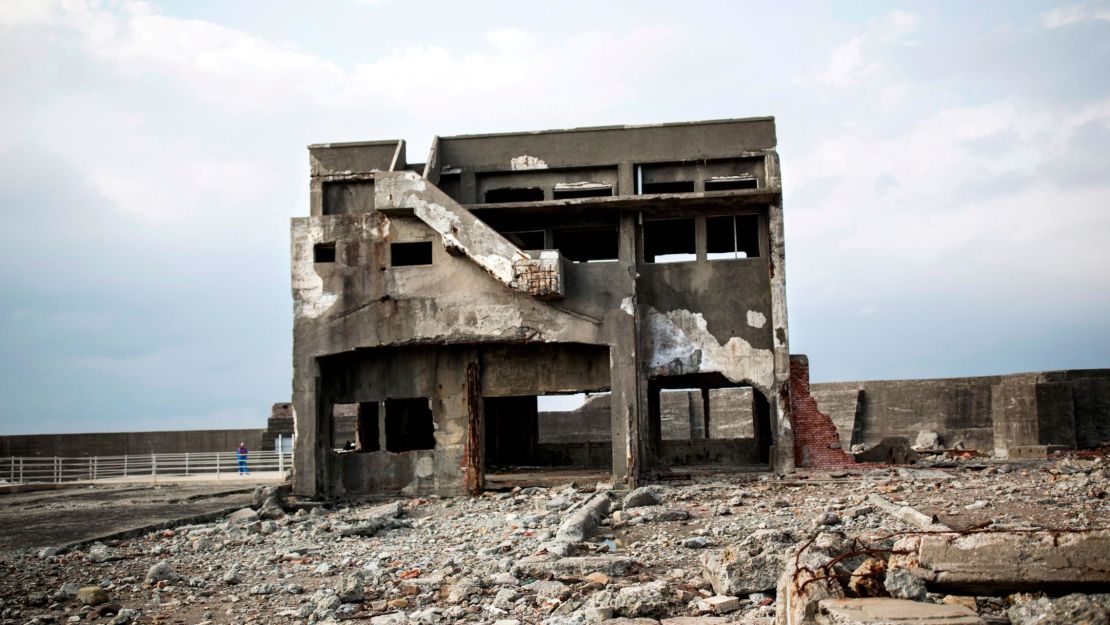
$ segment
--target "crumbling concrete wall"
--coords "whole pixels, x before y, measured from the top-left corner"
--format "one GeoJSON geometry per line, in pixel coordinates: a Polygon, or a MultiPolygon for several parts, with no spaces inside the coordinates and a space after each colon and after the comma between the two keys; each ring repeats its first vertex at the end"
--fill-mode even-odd
{"type": "Polygon", "coordinates": [[[941,444],[949,447],[961,444],[968,448],[1005,456],[1010,446],[1055,445],[1067,448],[1090,448],[1110,439],[1110,370],[1076,370],[959,378],[822,383],[812,385],[812,393],[822,410],[830,414],[845,443],[873,445],[887,437],[900,436],[913,441],[919,431],[934,431],[940,434],[941,444]]]}

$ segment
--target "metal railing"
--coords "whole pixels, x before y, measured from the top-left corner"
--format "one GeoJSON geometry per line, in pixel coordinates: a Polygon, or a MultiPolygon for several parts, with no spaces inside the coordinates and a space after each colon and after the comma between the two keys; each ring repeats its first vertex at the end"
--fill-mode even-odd
{"type": "MultiPolygon", "coordinates": [[[[224,452],[172,453],[113,456],[71,457],[0,457],[0,483],[56,483],[74,481],[92,481],[119,478],[149,478],[208,475],[217,476],[240,473],[236,451],[224,452]]],[[[292,451],[252,451],[247,456],[246,467],[249,472],[283,472],[292,466],[292,451]]]]}

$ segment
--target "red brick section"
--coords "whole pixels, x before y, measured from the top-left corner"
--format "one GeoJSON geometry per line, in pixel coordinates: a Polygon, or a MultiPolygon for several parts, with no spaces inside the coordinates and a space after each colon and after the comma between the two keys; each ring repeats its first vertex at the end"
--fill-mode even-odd
{"type": "Polygon", "coordinates": [[[833,469],[855,465],[854,459],[842,449],[839,435],[831,418],[819,410],[816,401],[810,394],[808,357],[802,355],[790,355],[791,381],[791,412],[794,434],[794,451],[796,465],[801,468],[824,469],[833,469]]]}

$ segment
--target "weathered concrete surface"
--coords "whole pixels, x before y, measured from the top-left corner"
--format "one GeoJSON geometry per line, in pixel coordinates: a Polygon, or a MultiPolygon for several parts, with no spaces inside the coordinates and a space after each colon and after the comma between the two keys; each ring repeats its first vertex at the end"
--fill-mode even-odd
{"type": "Polygon", "coordinates": [[[217,516],[250,505],[254,483],[249,485],[217,486],[210,484],[127,487],[94,487],[44,493],[6,495],[0,498],[0,551],[76,544],[112,536],[121,536],[165,523],[180,524],[196,519],[217,516]]]}
{"type": "Polygon", "coordinates": [[[815,622],[820,625],[983,625],[984,621],[974,612],[963,606],[943,604],[935,604],[887,598],[862,598],[858,599],[826,599],[819,602],[815,622]]]}
{"type": "Polygon", "coordinates": [[[1033,590],[1110,588],[1110,530],[1085,530],[1081,531],[995,531],[966,534],[954,533],[925,534],[902,538],[895,545],[889,567],[908,569],[926,582],[930,589],[959,591],[965,594],[978,592],[993,594],[1010,591],[1033,590]]]}
{"type": "MultiPolygon", "coordinates": [[[[311,217],[293,219],[291,248],[294,315],[294,404],[297,420],[295,492],[308,497],[370,492],[457,493],[481,484],[488,449],[486,398],[536,395],[548,392],[610,391],[608,454],[614,479],[632,488],[646,472],[668,468],[670,462],[716,461],[739,465],[753,458],[786,472],[792,469],[781,191],[773,119],[753,119],[686,124],[437,138],[424,167],[409,166],[401,141],[312,146],[311,217]],[[653,405],[658,389],[669,384],[695,386],[706,397],[710,389],[751,385],[760,392],[761,424],[754,455],[748,447],[664,450],[653,405]],[[383,402],[397,398],[429,399],[435,445],[403,450],[387,428],[378,427],[386,447],[337,456],[328,421],[334,404],[383,402]],[[644,252],[644,214],[649,219],[684,218],[694,236],[685,262],[657,263],[644,252]],[[538,349],[520,363],[525,371],[543,363],[541,383],[517,383],[510,393],[499,391],[498,350],[510,345],[545,346],[569,356],[561,363],[548,363],[538,349]],[[707,220],[742,215],[746,248],[728,261],[709,260],[707,220]],[[396,244],[430,244],[428,257],[394,259],[396,244]],[[609,366],[602,381],[586,375],[596,359],[598,349],[609,366]],[[652,191],[641,186],[688,180],[684,192],[652,191]],[[710,183],[738,178],[756,186],[716,191],[710,183]],[[584,258],[597,251],[588,241],[605,241],[606,258],[584,258]],[[602,239],[574,239],[584,231],[602,239]],[[666,163],[656,158],[660,150],[670,152],[666,163]]],[[[566,454],[532,454],[556,462],[566,454]]]]}

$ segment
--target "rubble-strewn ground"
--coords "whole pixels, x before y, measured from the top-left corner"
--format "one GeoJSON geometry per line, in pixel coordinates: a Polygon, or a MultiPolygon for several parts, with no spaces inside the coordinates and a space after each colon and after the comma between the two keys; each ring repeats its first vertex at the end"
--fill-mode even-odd
{"type": "MultiPolygon", "coordinates": [[[[578,484],[549,489],[531,488],[470,498],[407,498],[306,509],[280,508],[272,490],[255,494],[254,509],[214,522],[151,532],[127,541],[111,541],[60,554],[16,548],[0,552],[0,623],[60,623],[93,620],[109,623],[303,623],[355,619],[371,623],[584,623],[617,616],[653,618],[720,615],[694,622],[773,623],[776,607],[775,582],[782,574],[785,553],[816,535],[856,538],[864,545],[888,545],[901,533],[918,531],[868,502],[873,493],[936,517],[953,529],[1100,528],[1110,527],[1110,487],[1105,460],[1099,456],[1008,464],[972,461],[939,468],[862,468],[843,473],[800,474],[783,479],[763,474],[720,474],[656,484],[624,504],[626,493],[610,492],[607,484],[578,484]],[[567,537],[578,531],[589,536],[594,522],[598,531],[581,543],[567,537]]],[[[969,606],[992,623],[1106,623],[1107,596],[1068,598],[1079,607],[1043,599],[1036,593],[957,598],[929,593],[925,601],[969,606]],[[1095,613],[1089,620],[1043,620],[1045,612],[1095,613]]],[[[888,592],[914,594],[914,582],[890,575],[888,592]]],[[[90,518],[119,513],[118,505],[107,501],[86,511],[90,518]]],[[[10,504],[0,498],[6,518],[19,521],[10,504]]],[[[881,572],[874,592],[884,595],[881,572]]]]}

